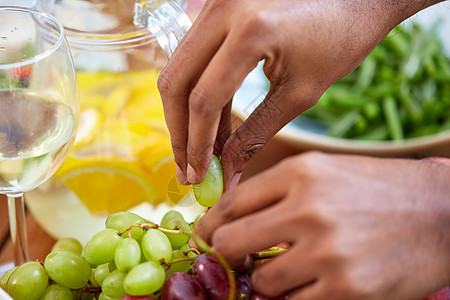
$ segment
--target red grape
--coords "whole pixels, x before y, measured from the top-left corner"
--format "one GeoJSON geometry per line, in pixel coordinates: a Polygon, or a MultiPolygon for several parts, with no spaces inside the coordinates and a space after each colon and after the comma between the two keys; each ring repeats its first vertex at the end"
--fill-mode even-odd
{"type": "Polygon", "coordinates": [[[156,300],[156,298],[149,296],[132,296],[127,294],[123,296],[119,299],[122,300],[156,300]]]}
{"type": "Polygon", "coordinates": [[[161,295],[161,300],[181,300],[185,299],[196,300],[207,300],[206,295],[202,287],[198,281],[194,278],[186,273],[180,272],[176,272],[168,276],[162,288],[161,295]]]}
{"type": "Polygon", "coordinates": [[[253,288],[250,277],[248,275],[244,274],[235,274],[236,282],[236,293],[237,297],[235,297],[239,300],[246,300],[250,299],[250,298],[253,288]]]}
{"type": "Polygon", "coordinates": [[[207,254],[202,254],[196,258],[193,264],[194,277],[199,281],[206,293],[206,294],[210,300],[223,300],[228,298],[230,288],[228,279],[226,271],[220,263],[214,256],[207,254]]]}

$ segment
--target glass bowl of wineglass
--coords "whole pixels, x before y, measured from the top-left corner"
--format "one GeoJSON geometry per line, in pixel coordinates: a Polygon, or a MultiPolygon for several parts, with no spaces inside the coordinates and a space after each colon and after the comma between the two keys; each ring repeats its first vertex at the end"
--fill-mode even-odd
{"type": "Polygon", "coordinates": [[[23,194],[35,188],[47,180],[61,165],[73,144],[78,124],[79,113],[78,90],[74,66],[63,28],[59,21],[45,12],[26,8],[7,6],[0,6],[0,194],[7,194],[10,223],[10,231],[15,250],[15,265],[27,262],[27,249],[23,198],[23,194]]]}

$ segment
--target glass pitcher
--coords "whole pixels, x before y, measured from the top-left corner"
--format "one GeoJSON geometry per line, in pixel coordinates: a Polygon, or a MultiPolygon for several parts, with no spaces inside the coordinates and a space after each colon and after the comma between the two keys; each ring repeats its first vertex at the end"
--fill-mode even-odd
{"type": "Polygon", "coordinates": [[[191,22],[177,4],[184,5],[184,1],[167,0],[163,1],[154,0],[137,3],[133,0],[43,0],[36,3],[42,9],[55,15],[64,25],[77,70],[81,109],[79,131],[71,153],[59,170],[45,185],[25,195],[27,206],[42,227],[55,238],[70,236],[85,241],[103,227],[105,218],[112,213],[122,211],[132,211],[154,222],[159,222],[166,211],[173,209],[180,211],[188,221],[192,221],[203,210],[192,197],[189,188],[178,184],[168,131],[165,124],[162,106],[156,83],[158,74],[191,22]],[[135,25],[135,20],[146,26],[135,25]]]}

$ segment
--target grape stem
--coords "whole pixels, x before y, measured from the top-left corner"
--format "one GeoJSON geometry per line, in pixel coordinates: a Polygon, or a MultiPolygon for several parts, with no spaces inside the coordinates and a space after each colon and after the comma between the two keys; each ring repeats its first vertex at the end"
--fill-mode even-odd
{"type": "Polygon", "coordinates": [[[201,255],[201,253],[198,249],[194,248],[189,248],[185,251],[183,251],[183,255],[187,256],[190,253],[188,252],[193,252],[198,255],[201,255]]]}
{"type": "Polygon", "coordinates": [[[193,232],[183,230],[177,226],[175,227],[176,229],[174,230],[168,229],[161,227],[157,224],[133,224],[124,230],[117,233],[120,237],[121,236],[126,232],[128,232],[130,238],[131,237],[130,232],[131,228],[138,227],[144,229],[142,230],[155,229],[159,230],[162,232],[167,234],[180,235],[191,235],[192,233],[193,232]]]}
{"type": "Polygon", "coordinates": [[[201,251],[205,252],[212,255],[216,257],[225,270],[227,275],[230,287],[229,295],[228,296],[228,300],[234,300],[235,298],[236,288],[236,284],[234,275],[232,270],[230,266],[224,257],[220,254],[212,247],[208,245],[205,241],[196,234],[192,233],[191,237],[192,237],[194,241],[201,251]]]}
{"type": "Polygon", "coordinates": [[[278,247],[271,247],[271,248],[261,251],[253,253],[250,255],[252,256],[254,260],[258,260],[270,258],[277,256],[286,251],[287,249],[282,248],[278,247]]]}
{"type": "Polygon", "coordinates": [[[189,261],[193,262],[196,259],[194,258],[189,257],[185,258],[182,258],[173,260],[169,262],[165,262],[165,260],[163,259],[160,260],[160,264],[164,267],[165,271],[168,271],[172,265],[180,262],[189,261]]]}
{"type": "MultiPolygon", "coordinates": [[[[146,227],[143,229],[147,229],[151,228],[159,230],[164,233],[168,234],[181,235],[191,235],[192,233],[193,232],[185,231],[181,228],[179,229],[173,230],[164,228],[159,226],[160,225],[154,224],[152,225],[149,226],[151,227],[146,227]]],[[[178,228],[180,227],[175,227],[178,228]]]]}
{"type": "Polygon", "coordinates": [[[87,287],[83,290],[87,293],[92,294],[98,294],[102,292],[102,291],[101,287],[87,287]]]}

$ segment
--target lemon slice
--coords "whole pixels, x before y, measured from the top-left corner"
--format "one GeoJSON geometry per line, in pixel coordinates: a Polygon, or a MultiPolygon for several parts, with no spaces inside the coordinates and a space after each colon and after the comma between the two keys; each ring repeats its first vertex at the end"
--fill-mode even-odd
{"type": "Polygon", "coordinates": [[[105,214],[109,214],[129,209],[144,202],[150,202],[159,197],[151,180],[147,174],[135,167],[130,162],[126,163],[101,161],[81,161],[75,162],[75,159],[69,159],[68,163],[64,169],[57,175],[78,197],[94,215],[105,214]]]}
{"type": "Polygon", "coordinates": [[[164,196],[156,201],[160,202],[166,202],[169,204],[174,205],[178,204],[189,192],[191,188],[190,186],[184,186],[179,183],[176,176],[175,164],[169,139],[166,136],[166,139],[161,141],[157,144],[142,147],[138,154],[140,165],[151,174],[154,179],[154,182],[158,182],[156,188],[159,194],[164,196]]]}

